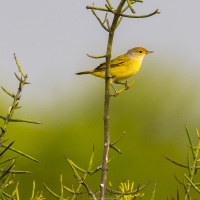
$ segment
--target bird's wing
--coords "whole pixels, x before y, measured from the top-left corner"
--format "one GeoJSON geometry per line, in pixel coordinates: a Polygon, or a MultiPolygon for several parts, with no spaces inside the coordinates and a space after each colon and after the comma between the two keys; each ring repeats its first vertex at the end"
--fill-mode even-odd
{"type": "MultiPolygon", "coordinates": [[[[129,55],[125,54],[122,55],[117,57],[112,60],[111,61],[111,68],[119,66],[124,64],[130,61],[130,59],[129,55]]],[[[104,63],[102,63],[97,67],[93,70],[95,71],[100,71],[105,70],[106,65],[105,61],[104,63]]]]}

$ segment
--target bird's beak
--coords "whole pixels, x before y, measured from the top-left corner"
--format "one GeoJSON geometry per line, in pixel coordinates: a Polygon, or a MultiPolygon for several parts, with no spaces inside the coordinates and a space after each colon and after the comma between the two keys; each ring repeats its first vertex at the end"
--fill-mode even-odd
{"type": "Polygon", "coordinates": [[[152,53],[154,53],[154,51],[147,51],[147,54],[152,53]]]}

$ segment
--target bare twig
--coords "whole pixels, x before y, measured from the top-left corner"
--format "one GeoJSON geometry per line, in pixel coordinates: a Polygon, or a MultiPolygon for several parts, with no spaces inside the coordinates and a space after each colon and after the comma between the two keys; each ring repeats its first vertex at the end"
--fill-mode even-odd
{"type": "Polygon", "coordinates": [[[120,141],[125,134],[125,132],[123,132],[123,134],[115,141],[110,144],[110,148],[114,149],[116,151],[120,154],[122,154],[121,150],[119,148],[114,145],[119,142],[119,139],[120,141]]]}
{"type": "Polygon", "coordinates": [[[103,23],[104,25],[106,21],[108,16],[108,13],[106,13],[104,19],[103,23]]]}
{"type": "MultiPolygon", "coordinates": [[[[159,10],[157,8],[155,11],[149,14],[145,15],[132,15],[124,14],[121,12],[122,13],[118,13],[118,15],[129,18],[145,18],[150,17],[156,14],[160,14],[159,10]]],[[[108,5],[105,5],[106,8],[97,7],[93,6],[88,6],[85,8],[89,9],[94,10],[92,11],[96,10],[108,12],[110,12],[114,14],[116,14],[116,10],[111,9],[108,5]]]]}
{"type": "Polygon", "coordinates": [[[96,169],[91,172],[90,171],[90,175],[92,175],[102,169],[102,166],[98,166],[96,169]]]}
{"type": "MultiPolygon", "coordinates": [[[[131,4],[138,3],[142,3],[144,1],[139,0],[137,1],[132,1],[131,4]]],[[[129,5],[127,5],[122,11],[123,14],[129,7],[129,5]]]]}
{"type": "Polygon", "coordinates": [[[88,185],[89,184],[85,184],[87,183],[83,180],[81,180],[80,183],[87,189],[87,193],[92,196],[93,200],[97,200],[96,196],[95,195],[92,191],[88,185]]]}
{"type": "Polygon", "coordinates": [[[125,132],[123,132],[119,138],[113,142],[112,141],[112,145],[114,145],[119,142],[122,138],[123,136],[124,138],[125,132]]]}
{"type": "Polygon", "coordinates": [[[114,10],[114,8],[111,3],[110,0],[106,0],[107,3],[110,9],[114,10]]]}
{"type": "Polygon", "coordinates": [[[26,79],[28,76],[26,73],[25,75],[16,57],[16,56],[14,52],[14,57],[16,64],[18,68],[18,70],[22,76],[26,79]]]}
{"type": "Polygon", "coordinates": [[[184,185],[184,183],[183,183],[179,180],[175,174],[174,175],[174,176],[176,180],[179,184],[184,185]]]}
{"type": "Polygon", "coordinates": [[[109,10],[105,8],[97,7],[93,5],[94,6],[86,6],[86,9],[97,10],[102,11],[109,12],[109,10]]]}
{"type": "Polygon", "coordinates": [[[96,56],[92,56],[88,54],[86,54],[88,57],[96,59],[103,58],[107,57],[105,56],[107,55],[96,56]]]}
{"type": "MultiPolygon", "coordinates": [[[[105,23],[101,21],[101,20],[93,9],[91,9],[91,10],[93,14],[99,22],[102,27],[107,31],[109,32],[109,29],[103,24],[105,23]]],[[[107,17],[106,15],[105,18],[107,17]]]]}
{"type": "Polygon", "coordinates": [[[110,148],[111,148],[117,152],[117,153],[122,154],[121,150],[119,148],[112,144],[110,144],[110,148]]]}
{"type": "Polygon", "coordinates": [[[184,168],[188,168],[188,166],[181,164],[171,159],[164,155],[162,156],[164,157],[171,162],[179,166],[184,168]]]}
{"type": "Polygon", "coordinates": [[[130,9],[132,12],[133,13],[135,14],[136,13],[134,9],[130,0],[127,0],[128,5],[130,9]]]}

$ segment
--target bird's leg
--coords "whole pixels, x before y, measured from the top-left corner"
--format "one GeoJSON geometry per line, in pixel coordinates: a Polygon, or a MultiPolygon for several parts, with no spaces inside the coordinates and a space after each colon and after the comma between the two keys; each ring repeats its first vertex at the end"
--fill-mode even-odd
{"type": "Polygon", "coordinates": [[[116,84],[126,85],[126,82],[124,83],[125,82],[115,81],[113,82],[116,84]]]}
{"type": "Polygon", "coordinates": [[[125,86],[125,90],[128,90],[130,88],[130,84],[129,86],[127,79],[125,82],[116,81],[113,83],[120,84],[121,84],[125,86]]]}
{"type": "Polygon", "coordinates": [[[114,96],[115,97],[125,90],[128,90],[134,83],[134,81],[129,84],[128,85],[127,79],[125,83],[120,82],[116,82],[116,81],[113,83],[119,84],[123,84],[124,86],[122,89],[117,91],[114,87],[112,83],[110,83],[111,86],[115,92],[115,93],[110,96],[114,96]]]}
{"type": "Polygon", "coordinates": [[[119,93],[118,92],[114,87],[112,83],[110,83],[110,84],[114,91],[115,92],[112,96],[116,97],[119,93]]]}
{"type": "Polygon", "coordinates": [[[128,90],[130,87],[130,83],[129,85],[127,80],[126,79],[125,85],[125,89],[128,90]]]}

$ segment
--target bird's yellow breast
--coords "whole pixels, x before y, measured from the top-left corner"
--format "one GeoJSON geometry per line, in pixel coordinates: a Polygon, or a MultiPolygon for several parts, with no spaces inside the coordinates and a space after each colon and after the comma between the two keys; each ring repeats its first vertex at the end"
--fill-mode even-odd
{"type": "Polygon", "coordinates": [[[137,60],[129,60],[131,61],[127,62],[124,64],[120,66],[120,65],[116,67],[110,68],[110,75],[114,77],[112,78],[117,81],[120,80],[126,79],[132,76],[138,72],[140,68],[141,65],[139,61],[137,60]]]}
{"type": "MultiPolygon", "coordinates": [[[[119,81],[125,79],[126,79],[132,76],[138,72],[141,66],[141,62],[139,60],[135,59],[130,60],[124,63],[114,66],[111,65],[110,70],[110,76],[112,77],[113,81],[119,81]]],[[[105,70],[100,70],[102,71],[93,71],[92,73],[93,75],[98,77],[105,78],[105,70]]]]}

